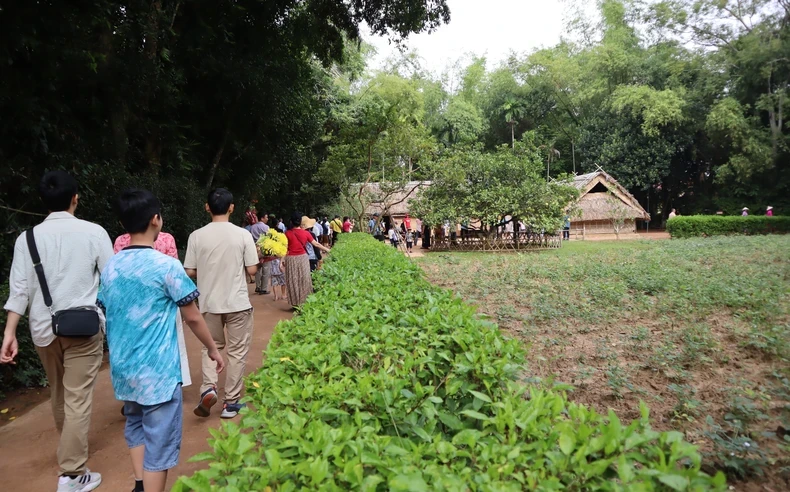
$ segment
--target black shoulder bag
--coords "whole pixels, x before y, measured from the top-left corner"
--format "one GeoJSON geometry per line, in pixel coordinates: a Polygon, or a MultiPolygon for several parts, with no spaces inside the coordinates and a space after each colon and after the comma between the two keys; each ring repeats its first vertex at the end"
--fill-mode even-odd
{"type": "Polygon", "coordinates": [[[49,310],[52,317],[52,327],[54,335],[62,337],[92,337],[99,333],[101,323],[97,307],[87,306],[53,312],[52,307],[52,300],[35,240],[33,229],[26,231],[26,238],[33,264],[38,278],[45,304],[49,310]]]}

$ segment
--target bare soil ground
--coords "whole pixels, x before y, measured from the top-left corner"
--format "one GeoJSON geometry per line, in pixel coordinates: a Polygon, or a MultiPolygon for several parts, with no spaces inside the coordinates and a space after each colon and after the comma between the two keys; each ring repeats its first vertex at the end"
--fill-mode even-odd
{"type": "MultiPolygon", "coordinates": [[[[42,389],[38,393],[34,392],[12,395],[1,406],[10,410],[3,417],[10,415],[16,418],[0,428],[0,476],[4,477],[0,490],[15,491],[43,491],[56,489],[58,467],[56,457],[58,438],[48,398],[48,390],[42,389]],[[29,408],[34,402],[39,404],[29,408]]],[[[125,420],[120,413],[121,404],[114,398],[110,377],[105,365],[96,384],[89,441],[91,455],[87,466],[104,476],[100,491],[123,491],[133,489],[134,481],[123,431],[125,420]]],[[[189,458],[208,449],[209,428],[220,428],[219,406],[215,406],[211,417],[202,420],[192,413],[201,380],[201,345],[191,333],[185,333],[193,385],[184,389],[183,438],[179,465],[169,473],[168,486],[172,485],[179,475],[189,475],[206,466],[205,462],[188,463],[189,458]]],[[[290,318],[292,314],[286,302],[274,302],[271,295],[263,296],[252,295],[251,299],[255,310],[254,336],[248,359],[247,374],[256,370],[262,365],[263,353],[278,321],[290,318]]],[[[225,378],[220,375],[220,389],[225,378]]]]}

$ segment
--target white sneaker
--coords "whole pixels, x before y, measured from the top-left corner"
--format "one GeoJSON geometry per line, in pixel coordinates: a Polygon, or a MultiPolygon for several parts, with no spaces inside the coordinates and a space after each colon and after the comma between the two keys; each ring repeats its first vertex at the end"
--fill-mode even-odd
{"type": "Polygon", "coordinates": [[[59,479],[57,492],[88,492],[98,488],[101,483],[101,475],[86,469],[84,474],[73,479],[68,477],[62,476],[59,479]]]}

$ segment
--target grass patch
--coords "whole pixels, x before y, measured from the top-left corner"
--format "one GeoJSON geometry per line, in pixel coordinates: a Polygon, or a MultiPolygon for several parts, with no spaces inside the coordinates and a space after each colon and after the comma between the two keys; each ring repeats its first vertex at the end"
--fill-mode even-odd
{"type": "Polygon", "coordinates": [[[420,264],[433,282],[453,290],[499,323],[502,329],[528,346],[529,379],[573,384],[576,389],[571,398],[602,410],[613,408],[623,419],[636,417],[639,399],[649,403],[660,427],[681,430],[704,449],[709,463],[727,471],[732,477],[781,484],[784,489],[788,463],[790,408],[787,385],[790,367],[790,236],[726,237],[664,241],[570,242],[560,250],[517,254],[437,254],[420,259],[420,264]]]}

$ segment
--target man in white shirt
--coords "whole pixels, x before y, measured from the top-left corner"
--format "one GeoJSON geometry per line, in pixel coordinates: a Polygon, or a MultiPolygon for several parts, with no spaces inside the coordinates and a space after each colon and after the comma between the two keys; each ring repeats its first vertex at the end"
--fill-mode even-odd
{"type": "MultiPolygon", "coordinates": [[[[244,405],[237,403],[241,397],[246,360],[252,338],[253,326],[253,313],[247,290],[246,274],[253,276],[257,274],[259,260],[256,247],[251,234],[228,221],[234,209],[232,194],[227,189],[219,188],[209,193],[206,209],[212,216],[212,222],[189,235],[184,267],[189,276],[197,279],[197,286],[200,293],[200,310],[219,350],[227,349],[228,362],[226,371],[223,418],[234,418],[244,405]]],[[[203,350],[202,357],[203,380],[199,404],[194,410],[195,415],[206,417],[210,415],[210,409],[218,400],[216,387],[218,379],[216,365],[208,356],[207,350],[203,350]]]]}
{"type": "MultiPolygon", "coordinates": [[[[69,338],[53,335],[51,311],[46,307],[25,236],[23,233],[16,241],[10,277],[10,295],[5,307],[8,314],[0,355],[0,363],[12,363],[18,352],[16,333],[19,320],[29,308],[29,324],[32,338],[46,373],[51,390],[51,404],[60,439],[57,454],[60,469],[58,492],[94,491],[101,483],[101,475],[86,468],[89,453],[88,436],[94,387],[103,358],[103,331],[90,338],[69,338]]],[[[77,180],[64,171],[51,171],[43,177],[39,186],[40,195],[50,213],[44,221],[34,228],[35,241],[52,301],[52,312],[96,305],[100,274],[106,263],[113,254],[112,243],[106,231],[101,226],[75,218],[74,213],[79,201],[77,180]]]]}

